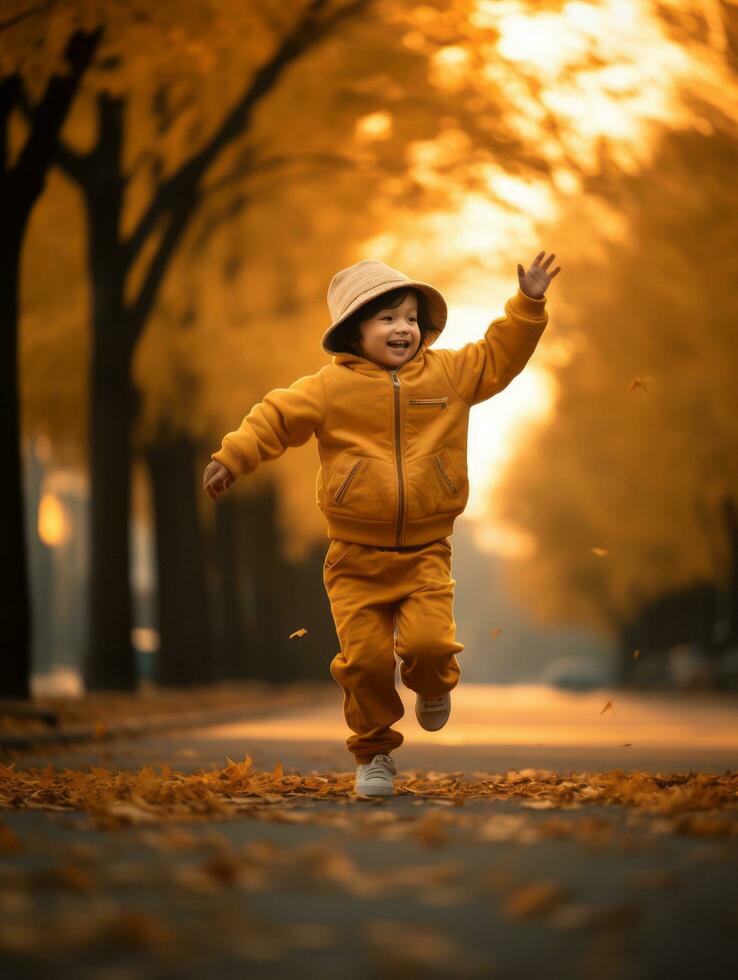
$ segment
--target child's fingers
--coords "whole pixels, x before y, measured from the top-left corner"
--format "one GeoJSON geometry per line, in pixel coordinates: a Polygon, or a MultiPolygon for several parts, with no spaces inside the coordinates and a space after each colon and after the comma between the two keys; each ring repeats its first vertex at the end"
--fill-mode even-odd
{"type": "Polygon", "coordinates": [[[205,471],[203,482],[204,488],[213,499],[217,499],[221,494],[227,491],[234,481],[233,475],[229,471],[223,472],[218,466],[211,474],[209,478],[207,476],[211,463],[205,471]]]}
{"type": "Polygon", "coordinates": [[[217,484],[214,483],[212,479],[205,485],[205,489],[209,495],[213,499],[218,499],[218,489],[217,484]]]}

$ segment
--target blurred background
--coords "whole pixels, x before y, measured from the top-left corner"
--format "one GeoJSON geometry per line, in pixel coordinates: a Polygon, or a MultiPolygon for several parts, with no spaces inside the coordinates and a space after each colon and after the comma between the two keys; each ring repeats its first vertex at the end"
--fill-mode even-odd
{"type": "Polygon", "coordinates": [[[604,0],[597,2],[290,0],[256,3],[180,0],[176,3],[5,0],[0,22],[3,228],[3,435],[10,448],[3,498],[5,565],[13,582],[0,601],[8,670],[2,694],[65,693],[255,678],[281,684],[304,678],[325,680],[338,643],[320,572],[329,540],[314,495],[319,456],[314,439],[241,479],[216,503],[202,489],[202,473],[221,441],[269,390],[316,371],[328,360],[319,341],[329,322],[325,293],[333,273],[362,258],[378,258],[440,288],[449,302],[449,323],[435,346],[456,348],[480,337],[517,289],[516,267],[545,249],[563,269],[548,289],[549,324],[527,368],[505,391],[472,410],[469,437],[470,501],[453,532],[457,630],[464,683],[539,684],[582,689],[611,685],[707,691],[738,690],[738,359],[738,5],[732,0],[604,0]]]}

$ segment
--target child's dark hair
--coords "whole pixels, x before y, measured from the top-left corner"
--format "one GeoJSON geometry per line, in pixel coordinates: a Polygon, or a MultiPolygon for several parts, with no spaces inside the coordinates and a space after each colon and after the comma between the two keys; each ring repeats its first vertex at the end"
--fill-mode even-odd
{"type": "Polygon", "coordinates": [[[382,309],[394,309],[402,303],[409,292],[414,293],[417,300],[417,317],[421,338],[421,347],[428,332],[434,332],[429,316],[425,297],[420,291],[411,287],[399,287],[371,299],[356,310],[336,328],[331,337],[331,346],[336,352],[356,353],[360,339],[359,326],[362,321],[369,319],[382,309]]]}

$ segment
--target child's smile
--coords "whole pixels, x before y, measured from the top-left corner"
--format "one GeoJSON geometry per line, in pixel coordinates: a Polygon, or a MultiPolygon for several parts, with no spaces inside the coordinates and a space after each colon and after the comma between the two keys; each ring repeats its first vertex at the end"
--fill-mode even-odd
{"type": "Polygon", "coordinates": [[[358,354],[386,367],[394,368],[408,361],[418,352],[421,336],[417,315],[417,301],[414,293],[410,291],[400,305],[380,310],[371,318],[362,322],[359,328],[360,339],[358,346],[358,354]]]}

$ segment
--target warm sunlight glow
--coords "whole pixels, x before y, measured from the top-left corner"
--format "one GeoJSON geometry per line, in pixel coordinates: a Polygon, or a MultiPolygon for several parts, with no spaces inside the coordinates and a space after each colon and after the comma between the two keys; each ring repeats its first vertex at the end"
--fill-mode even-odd
{"type": "MultiPolygon", "coordinates": [[[[570,2],[557,12],[541,11],[513,0],[496,2],[479,1],[470,19],[477,27],[489,29],[496,39],[482,50],[485,56],[484,78],[499,87],[509,105],[517,108],[516,123],[520,137],[535,142],[552,163],[563,163],[567,154],[592,173],[599,169],[597,146],[603,137],[618,165],[632,172],[648,163],[661,125],[702,127],[698,107],[684,97],[699,89],[701,96],[738,121],[738,103],[733,82],[724,64],[725,29],[718,11],[709,3],[704,5],[709,28],[709,50],[696,34],[693,47],[667,37],[657,15],[640,0],[607,0],[598,4],[570,2]],[[535,92],[521,83],[518,73],[508,70],[511,63],[527,66],[541,86],[535,92]],[[545,123],[550,115],[556,119],[558,136],[564,148],[549,138],[545,123]]],[[[679,5],[673,0],[670,5],[679,16],[679,5]]]]}
{"type": "Polygon", "coordinates": [[[468,50],[459,46],[446,46],[435,53],[431,60],[430,69],[432,81],[437,87],[452,91],[460,87],[464,82],[468,69],[470,55],[468,50]]]}
{"type": "Polygon", "coordinates": [[[389,139],[392,134],[392,126],[393,122],[391,113],[382,111],[370,114],[361,118],[355,123],[354,134],[357,139],[366,140],[380,140],[389,139]]]}
{"type": "Polygon", "coordinates": [[[40,540],[49,547],[57,547],[64,544],[69,538],[71,531],[71,526],[64,507],[60,500],[55,494],[47,492],[42,495],[39,505],[38,512],[37,530],[40,540]]]}
{"type": "Polygon", "coordinates": [[[160,635],[158,630],[145,627],[136,627],[131,630],[131,637],[132,643],[139,651],[147,653],[154,653],[159,649],[160,643],[160,635]]]}
{"type": "MultiPolygon", "coordinates": [[[[648,164],[662,127],[691,127],[706,133],[711,129],[688,94],[695,91],[738,122],[738,99],[729,69],[724,66],[727,43],[723,21],[715,4],[703,5],[708,37],[680,43],[669,37],[650,6],[637,0],[608,0],[595,4],[570,1],[554,12],[512,0],[477,0],[469,19],[476,28],[489,32],[489,42],[477,46],[483,62],[481,83],[498,87],[521,139],[533,142],[552,167],[552,179],[521,178],[489,162],[480,162],[474,171],[488,194],[475,190],[453,200],[446,210],[398,218],[397,226],[365,242],[363,252],[446,289],[450,320],[436,346],[455,348],[482,338],[485,328],[517,288],[516,263],[529,264],[541,248],[556,252],[556,243],[543,240],[541,229],[559,219],[567,197],[579,193],[582,180],[576,170],[598,173],[603,141],[618,166],[629,172],[648,164]],[[526,85],[510,62],[524,66],[541,86],[526,85]],[[557,140],[551,139],[550,118],[556,119],[557,140]]],[[[548,418],[554,399],[550,370],[559,354],[554,286],[552,292],[551,323],[530,365],[504,392],[471,411],[469,434],[470,501],[463,519],[475,522],[475,541],[480,548],[518,556],[533,554],[535,543],[515,530],[502,528],[491,515],[495,485],[504,467],[510,463],[527,427],[548,418]]],[[[452,127],[441,131],[437,139],[414,142],[407,152],[414,179],[430,189],[447,186],[446,168],[456,160],[469,160],[462,133],[452,127]]],[[[458,44],[442,47],[432,60],[435,83],[450,88],[479,68],[458,44]]],[[[620,214],[592,201],[597,213],[597,233],[603,239],[620,240],[625,232],[620,214]]],[[[664,0],[676,19],[683,13],[675,0],[664,0]]],[[[419,7],[419,22],[433,14],[419,7]]]]}
{"type": "Polygon", "coordinates": [[[491,191],[502,200],[517,207],[522,211],[537,215],[551,213],[554,207],[554,200],[550,186],[543,181],[527,180],[512,176],[501,170],[491,168],[487,180],[491,191]]]}
{"type": "MultiPolygon", "coordinates": [[[[502,392],[487,401],[473,407],[470,413],[468,441],[468,465],[470,492],[467,509],[458,519],[472,521],[476,526],[475,538],[481,550],[502,552],[513,557],[523,557],[533,552],[532,541],[512,529],[506,529],[489,520],[489,504],[496,484],[504,468],[514,456],[519,441],[524,438],[526,428],[536,422],[545,421],[553,409],[554,396],[549,374],[532,364],[502,392]]],[[[438,345],[455,349],[480,339],[494,315],[489,309],[452,305],[452,313],[438,345]]],[[[499,305],[504,306],[505,298],[499,305]]]]}
{"type": "MultiPolygon", "coordinates": [[[[680,747],[738,750],[738,734],[732,705],[690,704],[690,726],[669,699],[651,692],[646,700],[636,694],[619,691],[615,696],[605,688],[574,693],[536,684],[501,685],[483,684],[464,684],[454,691],[454,721],[438,732],[427,732],[417,726],[413,715],[415,694],[400,684],[398,690],[407,716],[414,724],[400,724],[408,745],[466,745],[477,744],[533,747],[543,743],[549,746],[593,747],[616,746],[629,741],[641,748],[661,748],[675,751],[680,747]],[[612,711],[600,715],[603,706],[611,696],[614,703],[612,711]]],[[[342,738],[343,722],[337,701],[322,701],[296,718],[289,714],[201,729],[197,736],[204,740],[237,739],[246,745],[251,740],[338,742],[342,738]]]]}

